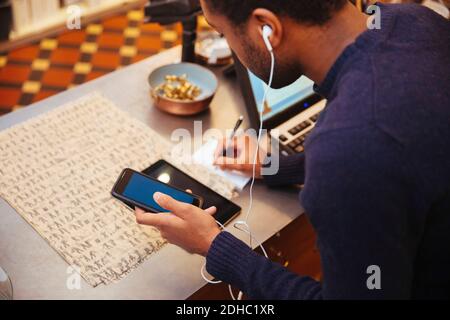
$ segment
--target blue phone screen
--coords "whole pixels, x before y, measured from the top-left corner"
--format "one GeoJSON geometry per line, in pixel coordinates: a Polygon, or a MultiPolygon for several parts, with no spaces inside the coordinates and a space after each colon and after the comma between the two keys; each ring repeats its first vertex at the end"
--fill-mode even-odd
{"type": "Polygon", "coordinates": [[[128,198],[139,203],[151,208],[153,208],[157,211],[162,212],[168,212],[168,210],[162,208],[153,200],[153,196],[155,192],[160,192],[169,195],[175,199],[182,202],[193,204],[195,199],[194,197],[190,195],[175,189],[167,185],[157,181],[152,180],[146,177],[139,174],[133,173],[129,180],[127,185],[124,190],[123,195],[128,198]]]}

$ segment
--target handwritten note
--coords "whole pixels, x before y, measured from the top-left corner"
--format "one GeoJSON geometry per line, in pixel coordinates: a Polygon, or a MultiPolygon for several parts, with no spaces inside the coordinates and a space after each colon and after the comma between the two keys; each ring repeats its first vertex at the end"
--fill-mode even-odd
{"type": "Polygon", "coordinates": [[[141,122],[115,107],[113,103],[98,93],[93,93],[76,101],[8,129],[0,133],[0,194],[69,264],[79,267],[82,276],[91,285],[107,284],[120,279],[147,258],[164,246],[165,242],[158,231],[152,227],[138,226],[131,211],[110,196],[110,191],[121,170],[126,167],[142,170],[162,158],[179,166],[189,174],[228,198],[232,196],[232,185],[199,166],[183,166],[170,157],[171,144],[141,122]]]}

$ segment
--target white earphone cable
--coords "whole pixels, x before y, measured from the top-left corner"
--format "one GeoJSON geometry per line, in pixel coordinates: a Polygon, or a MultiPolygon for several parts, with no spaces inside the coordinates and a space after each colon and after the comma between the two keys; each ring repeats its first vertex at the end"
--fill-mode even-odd
{"type": "MultiPolygon", "coordinates": [[[[256,164],[258,160],[259,151],[260,146],[263,127],[263,117],[264,107],[267,97],[272,85],[274,73],[275,65],[275,57],[273,51],[269,50],[270,55],[271,59],[271,64],[269,80],[268,85],[265,90],[262,101],[259,111],[259,117],[260,123],[258,132],[257,143],[254,157],[253,162],[252,173],[252,177],[249,192],[249,205],[245,216],[245,220],[236,221],[233,225],[233,227],[249,235],[249,245],[251,249],[253,239],[257,243],[257,247],[260,247],[265,257],[268,258],[268,255],[262,243],[255,238],[252,233],[248,221],[252,210],[253,204],[253,187],[255,182],[256,172],[256,164]]],[[[209,280],[205,275],[206,263],[201,267],[201,275],[205,281],[211,284],[218,284],[222,282],[222,281],[209,280]]],[[[230,295],[233,300],[236,300],[232,290],[231,285],[228,285],[230,295]]],[[[243,295],[241,290],[238,295],[237,300],[241,300],[243,295]]],[[[217,221],[222,230],[226,228],[221,224],[221,223],[217,221]]]]}
{"type": "Polygon", "coordinates": [[[268,86],[266,88],[263,97],[259,112],[259,120],[260,124],[258,132],[258,136],[256,149],[253,162],[252,174],[252,178],[250,188],[250,200],[248,209],[246,214],[245,221],[247,223],[252,209],[253,201],[253,188],[255,180],[256,171],[256,167],[261,139],[263,127],[263,115],[264,107],[267,97],[269,91],[271,87],[273,81],[275,62],[274,52],[269,51],[271,58],[271,66],[268,86]]]}

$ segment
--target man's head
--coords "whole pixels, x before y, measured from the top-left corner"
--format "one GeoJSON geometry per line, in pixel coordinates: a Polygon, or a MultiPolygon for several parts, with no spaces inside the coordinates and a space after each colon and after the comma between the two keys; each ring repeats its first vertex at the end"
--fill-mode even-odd
{"type": "Polygon", "coordinates": [[[298,79],[303,73],[303,67],[297,63],[298,57],[294,56],[298,53],[298,33],[303,32],[307,33],[311,30],[325,27],[335,13],[342,9],[348,0],[201,0],[204,15],[210,24],[227,38],[230,46],[237,55],[242,63],[260,78],[267,81],[269,76],[269,68],[270,64],[269,55],[262,39],[262,29],[264,25],[268,25],[274,30],[270,40],[274,50],[277,62],[273,88],[279,88],[287,85],[298,79]]]}

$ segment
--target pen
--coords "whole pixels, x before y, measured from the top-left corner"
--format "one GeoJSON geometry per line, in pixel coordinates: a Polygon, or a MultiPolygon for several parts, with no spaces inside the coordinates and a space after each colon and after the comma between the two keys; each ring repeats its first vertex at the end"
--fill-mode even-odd
{"type": "MultiPolygon", "coordinates": [[[[237,121],[233,130],[230,136],[229,140],[232,141],[232,140],[235,136],[239,128],[242,124],[244,119],[244,117],[242,114],[237,121]]],[[[223,156],[225,157],[227,155],[227,151],[229,146],[227,144],[227,146],[223,151],[223,156]]]]}
{"type": "Polygon", "coordinates": [[[237,131],[243,122],[244,118],[244,117],[242,114],[237,121],[230,137],[230,140],[233,139],[237,131]]]}

